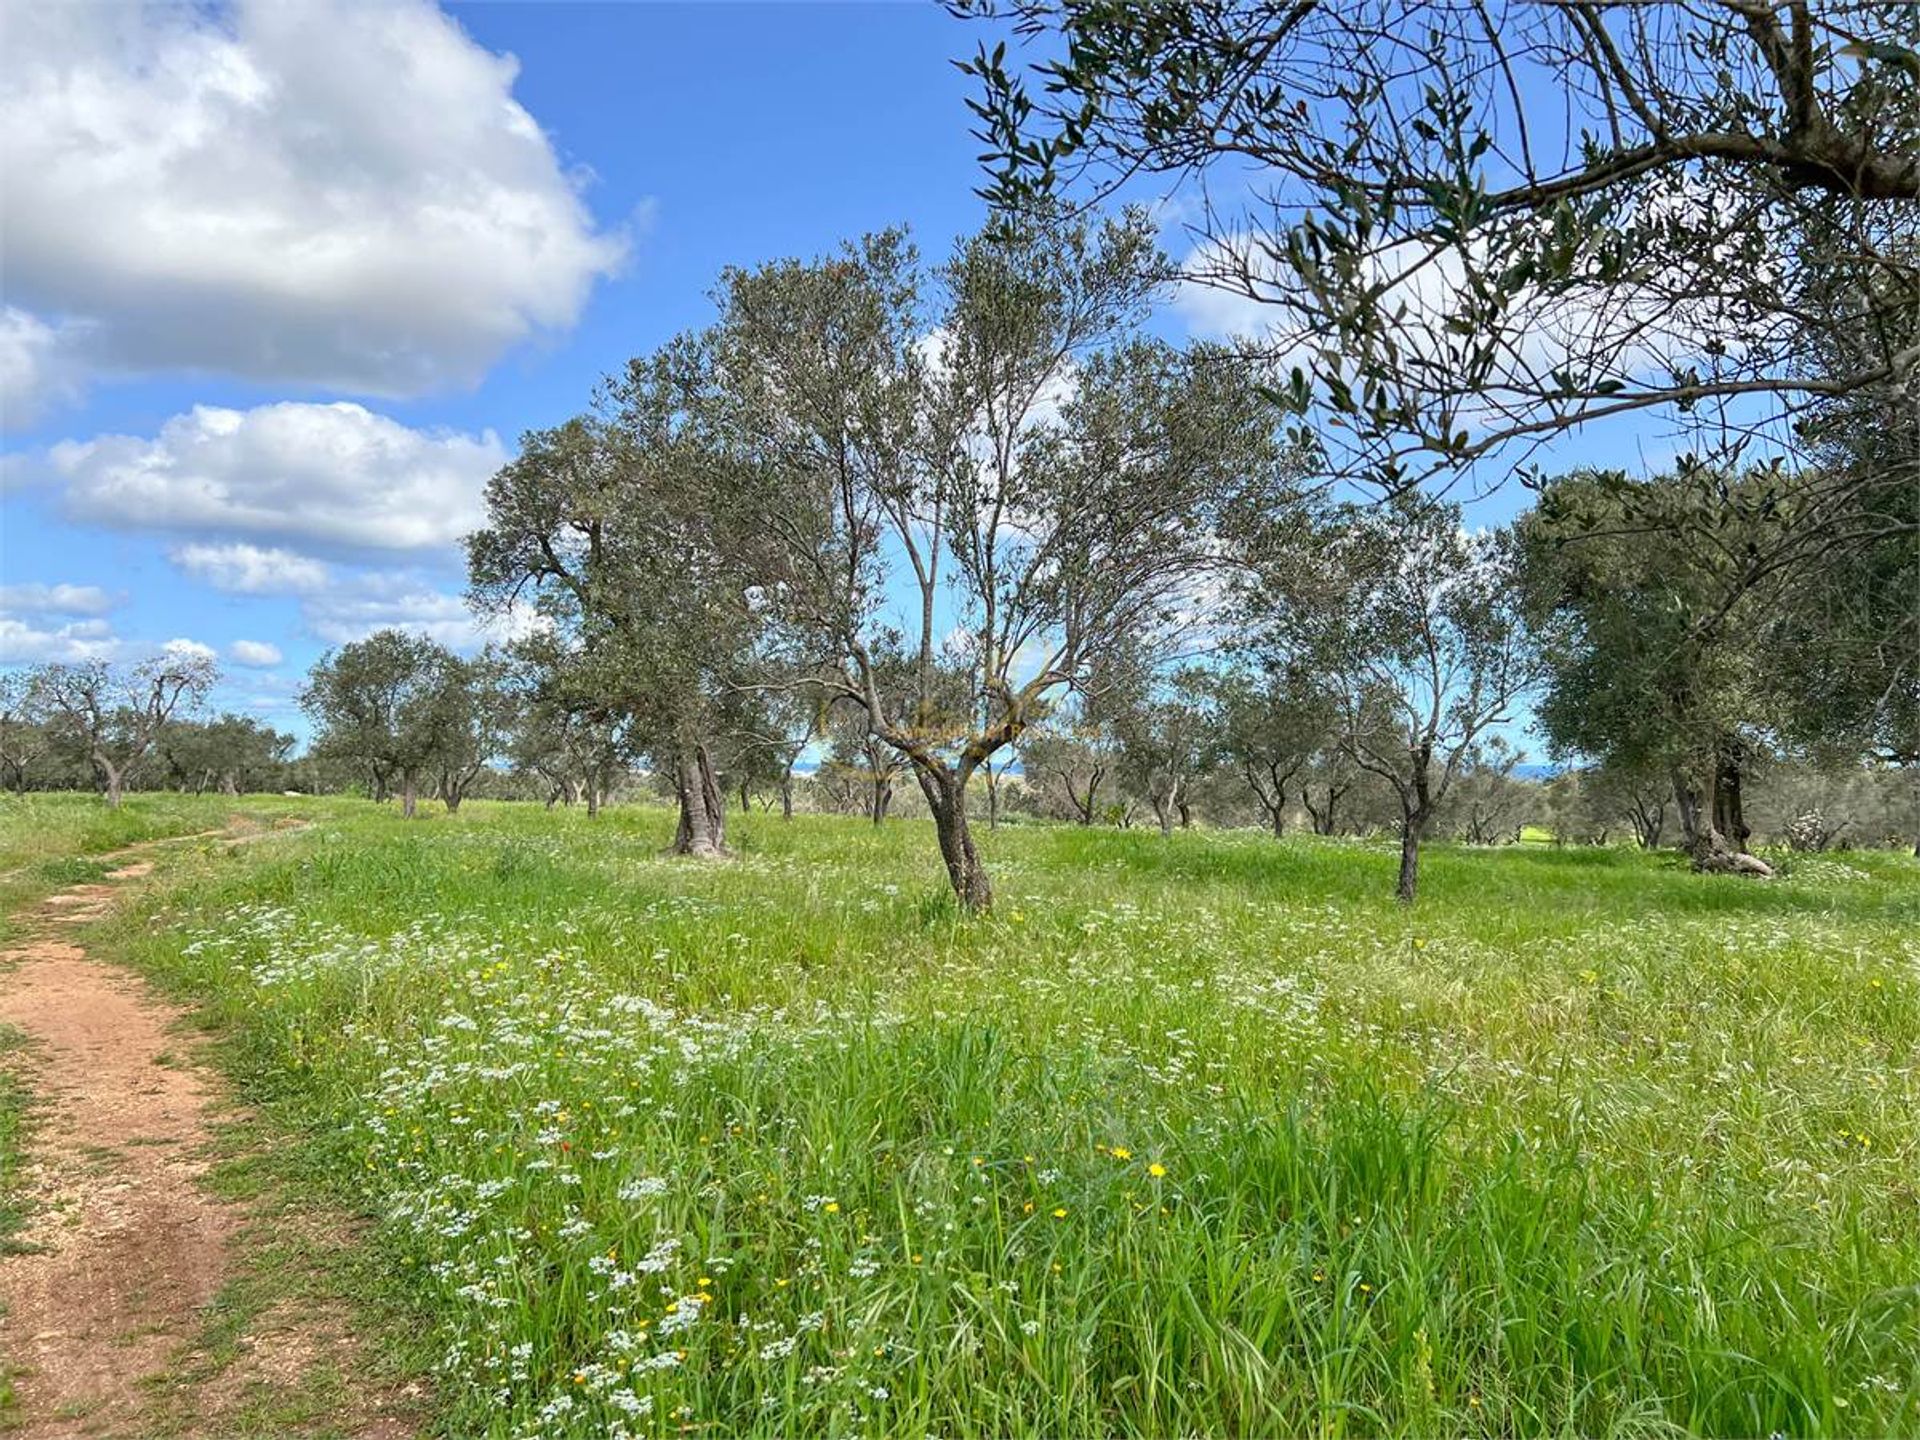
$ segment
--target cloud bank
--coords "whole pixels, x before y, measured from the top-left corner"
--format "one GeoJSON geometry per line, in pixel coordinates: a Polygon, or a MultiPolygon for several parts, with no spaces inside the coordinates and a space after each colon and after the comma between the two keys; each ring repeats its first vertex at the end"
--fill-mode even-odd
{"type": "Polygon", "coordinates": [[[0,318],[0,374],[9,425],[23,425],[74,388],[82,372],[194,371],[392,397],[474,382],[516,342],[573,325],[595,281],[622,263],[625,238],[599,228],[547,136],[512,95],[517,62],[485,50],[435,6],[415,0],[242,0],[230,7],[43,5],[9,9],[7,58],[0,62],[0,127],[8,137],[0,237],[7,256],[9,306],[0,318]]]}

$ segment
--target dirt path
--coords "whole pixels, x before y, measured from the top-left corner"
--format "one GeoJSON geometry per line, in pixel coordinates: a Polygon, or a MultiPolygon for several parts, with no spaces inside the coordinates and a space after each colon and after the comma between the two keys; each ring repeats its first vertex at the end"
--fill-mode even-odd
{"type": "MultiPolygon", "coordinates": [[[[0,1354],[13,1375],[18,1411],[0,1418],[0,1427],[29,1440],[74,1436],[216,1435],[227,1431],[218,1416],[202,1413],[195,1397],[170,1396],[166,1422],[155,1420],[156,1397],[207,1358],[195,1350],[210,1306],[232,1275],[235,1240],[248,1216],[203,1188],[217,1090],[176,1027],[184,1012],[160,1002],[137,976],[91,959],[71,937],[73,926],[104,913],[120,888],[152,872],[152,861],[130,859],[99,883],[75,886],[27,912],[27,937],[5,954],[13,968],[0,973],[0,1019],[30,1036],[29,1077],[38,1100],[28,1157],[31,1216],[18,1253],[0,1260],[0,1354]]],[[[335,1361],[342,1336],[336,1316],[315,1316],[324,1336],[304,1336],[281,1315],[275,1345],[280,1360],[326,1352],[335,1361]]],[[[393,1417],[331,1417],[327,1433],[386,1437],[411,1433],[393,1417]]],[[[246,1389],[249,1376],[215,1375],[207,1398],[246,1389]]]]}

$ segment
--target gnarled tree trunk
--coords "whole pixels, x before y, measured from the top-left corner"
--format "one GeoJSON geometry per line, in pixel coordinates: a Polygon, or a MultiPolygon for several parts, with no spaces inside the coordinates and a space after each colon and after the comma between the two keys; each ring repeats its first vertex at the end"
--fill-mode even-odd
{"type": "Polygon", "coordinates": [[[727,854],[725,843],[725,813],[710,755],[703,743],[683,749],[676,761],[676,792],[679,808],[679,820],[672,852],[702,858],[720,858],[727,854]]]}
{"type": "Polygon", "coordinates": [[[1172,798],[1166,793],[1154,788],[1148,796],[1163,838],[1170,838],[1173,829],[1174,807],[1172,798]]]}
{"type": "Polygon", "coordinates": [[[405,770],[402,777],[402,813],[404,818],[411,819],[416,818],[417,808],[417,778],[413,770],[405,770]]]}
{"type": "Polygon", "coordinates": [[[1732,842],[1720,825],[1723,820],[1745,830],[1737,792],[1737,775],[1733,782],[1736,791],[1731,800],[1723,800],[1720,792],[1726,777],[1724,748],[1718,747],[1706,794],[1684,771],[1676,768],[1671,777],[1687,850],[1695,870],[1705,873],[1743,873],[1766,879],[1773,874],[1771,866],[1742,850],[1744,839],[1732,842]]]}
{"type": "Polygon", "coordinates": [[[1399,902],[1411,904],[1417,893],[1421,842],[1431,815],[1430,807],[1417,804],[1415,808],[1403,815],[1401,855],[1396,895],[1399,902]]]}
{"type": "Polygon", "coordinates": [[[1411,904],[1416,897],[1421,843],[1435,807],[1430,785],[1431,742],[1416,747],[1412,752],[1411,786],[1401,789],[1403,813],[1401,859],[1396,895],[1401,904],[1411,904]]]}
{"type": "Polygon", "coordinates": [[[1713,794],[1714,825],[1734,850],[1744,853],[1751,831],[1744,821],[1742,790],[1745,748],[1738,737],[1721,737],[1716,747],[1716,765],[1713,794]]]}
{"type": "Polygon", "coordinates": [[[965,782],[951,772],[921,769],[916,772],[932,813],[941,852],[954,893],[963,907],[971,913],[984,913],[992,908],[993,898],[990,880],[980,860],[970,833],[965,807],[965,782]]]}
{"type": "Polygon", "coordinates": [[[101,772],[105,802],[109,809],[118,809],[122,803],[124,784],[124,771],[103,755],[96,754],[93,761],[101,772]]]}

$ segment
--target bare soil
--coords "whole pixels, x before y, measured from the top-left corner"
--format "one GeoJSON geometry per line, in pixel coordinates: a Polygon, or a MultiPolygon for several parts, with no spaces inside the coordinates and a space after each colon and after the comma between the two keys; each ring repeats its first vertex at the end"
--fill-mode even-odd
{"type": "MultiPolygon", "coordinates": [[[[71,932],[113,906],[118,888],[148,876],[154,863],[123,853],[107,884],[83,884],[48,898],[24,917],[26,938],[0,957],[0,1019],[28,1036],[26,1075],[37,1101],[26,1160],[29,1220],[16,1253],[0,1258],[0,1362],[14,1381],[16,1408],[0,1417],[0,1428],[28,1440],[76,1436],[218,1435],[231,1433],[229,1399],[244,1395],[257,1412],[262,1389],[297,1391],[311,1366],[352,1373],[352,1341],[338,1307],[314,1307],[308,1316],[276,1307],[240,1336],[234,1361],[210,1366],[199,1345],[213,1302],[233,1275],[246,1212],[205,1189],[218,1087],[178,1024],[184,1012],[159,1000],[136,975],[90,958],[71,932]]],[[[399,1438],[414,1431],[369,1386],[346,1413],[327,1416],[324,1434],[399,1438]]]]}

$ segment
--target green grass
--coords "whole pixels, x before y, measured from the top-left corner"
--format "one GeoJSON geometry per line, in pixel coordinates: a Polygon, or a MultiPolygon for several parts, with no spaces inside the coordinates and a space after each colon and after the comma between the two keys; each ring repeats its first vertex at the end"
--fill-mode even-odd
{"type": "Polygon", "coordinates": [[[1692,876],[1671,859],[1618,850],[1432,850],[1414,912],[1393,906],[1391,845],[1023,827],[983,838],[1001,899],[994,918],[964,921],[944,898],[924,825],[736,819],[737,863],[706,866],[663,858],[670,816],[625,808],[603,818],[479,804],[409,826],[368,806],[335,805],[303,836],[186,859],[159,915],[116,921],[107,940],[203,1010],[226,1066],[328,1194],[377,1218],[371,1253],[432,1351],[447,1434],[1435,1435],[1888,1434],[1920,1431],[1920,865],[1894,854],[1811,861],[1769,884],[1692,876]]]}
{"type": "Polygon", "coordinates": [[[12,1026],[0,1025],[0,1257],[10,1252],[26,1219],[21,1170],[30,1094],[18,1071],[18,1057],[26,1038],[12,1026]]]}
{"type": "MultiPolygon", "coordinates": [[[[15,1238],[26,1223],[27,1216],[21,1171],[30,1095],[18,1072],[17,1061],[25,1037],[14,1027],[0,1025],[0,1264],[8,1254],[18,1253],[19,1243],[15,1238]]],[[[6,1428],[17,1404],[10,1368],[4,1356],[0,1356],[0,1428],[6,1428]]]]}
{"type": "Polygon", "coordinates": [[[66,793],[17,795],[0,791],[0,941],[15,933],[19,908],[66,886],[97,880],[107,867],[95,858],[131,845],[221,829],[230,816],[240,814],[252,823],[266,823],[275,817],[308,809],[318,802],[256,796],[243,798],[142,793],[127,796],[119,809],[109,809],[98,796],[66,793]]]}

